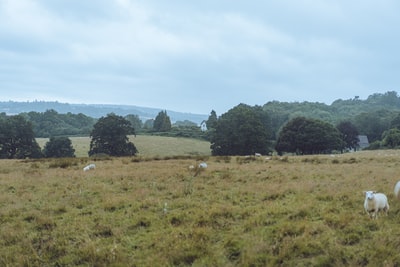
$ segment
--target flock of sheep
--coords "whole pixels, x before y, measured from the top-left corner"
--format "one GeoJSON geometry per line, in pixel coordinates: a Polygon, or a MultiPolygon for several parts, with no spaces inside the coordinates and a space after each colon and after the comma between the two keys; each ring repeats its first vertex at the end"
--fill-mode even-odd
{"type": "MultiPolygon", "coordinates": [[[[385,212],[387,215],[389,208],[388,200],[386,195],[382,193],[378,193],[374,191],[365,191],[365,197],[364,206],[365,210],[370,217],[374,219],[378,218],[378,213],[381,211],[385,212]]],[[[398,181],[395,185],[394,190],[394,194],[397,199],[400,199],[400,181],[398,181]]]]}

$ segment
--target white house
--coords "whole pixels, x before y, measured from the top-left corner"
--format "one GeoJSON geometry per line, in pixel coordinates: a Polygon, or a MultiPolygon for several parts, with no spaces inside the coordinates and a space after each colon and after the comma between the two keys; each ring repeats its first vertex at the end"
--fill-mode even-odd
{"type": "Polygon", "coordinates": [[[206,122],[204,119],[200,124],[200,127],[201,131],[204,131],[202,132],[207,131],[207,127],[206,122]]]}

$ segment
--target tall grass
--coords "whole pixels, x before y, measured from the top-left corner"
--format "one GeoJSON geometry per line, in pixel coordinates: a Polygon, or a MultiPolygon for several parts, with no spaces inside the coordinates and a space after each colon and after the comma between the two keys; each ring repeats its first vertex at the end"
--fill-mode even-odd
{"type": "Polygon", "coordinates": [[[398,151],[361,152],[333,157],[325,156],[295,157],[247,160],[233,158],[207,157],[208,168],[194,176],[189,166],[198,164],[203,158],[192,157],[160,158],[120,158],[96,159],[96,170],[83,172],[82,168],[89,162],[89,158],[50,160],[0,160],[0,266],[374,266],[395,266],[400,264],[400,257],[398,252],[400,231],[398,226],[400,206],[394,199],[392,188],[398,177],[400,167],[398,151]],[[390,208],[389,214],[372,221],[363,210],[364,190],[376,190],[388,194],[390,208]]]}

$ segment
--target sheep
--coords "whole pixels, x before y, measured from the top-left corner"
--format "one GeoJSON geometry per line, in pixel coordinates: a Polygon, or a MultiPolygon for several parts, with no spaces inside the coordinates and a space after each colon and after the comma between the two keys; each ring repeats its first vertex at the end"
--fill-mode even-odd
{"type": "Polygon", "coordinates": [[[96,165],[92,163],[93,164],[90,164],[84,167],[83,170],[83,171],[87,172],[86,171],[92,170],[90,169],[95,169],[96,167],[96,165]]]}
{"type": "Polygon", "coordinates": [[[394,194],[396,198],[400,200],[400,181],[398,181],[395,185],[394,190],[394,194]]]}
{"type": "Polygon", "coordinates": [[[206,169],[208,167],[207,163],[203,162],[201,162],[200,164],[199,162],[198,168],[199,168],[202,169],[200,168],[206,169]]]}
{"type": "Polygon", "coordinates": [[[255,157],[261,157],[263,155],[260,153],[255,153],[255,155],[254,153],[255,157]]]}
{"type": "Polygon", "coordinates": [[[378,215],[379,211],[384,211],[387,215],[389,208],[388,200],[387,199],[386,195],[382,193],[378,193],[374,191],[364,191],[365,195],[364,207],[367,214],[369,214],[370,218],[375,219],[379,216],[378,215]]]}

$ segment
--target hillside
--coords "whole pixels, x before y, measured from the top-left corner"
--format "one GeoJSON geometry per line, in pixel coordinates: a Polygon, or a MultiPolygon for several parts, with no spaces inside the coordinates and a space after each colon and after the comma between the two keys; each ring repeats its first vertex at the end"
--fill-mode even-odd
{"type": "MultiPolygon", "coordinates": [[[[47,110],[52,109],[60,113],[64,114],[69,112],[75,114],[81,113],[94,118],[99,118],[110,113],[114,113],[121,116],[125,116],[129,114],[138,115],[141,120],[145,121],[148,119],[154,119],[160,111],[165,109],[159,108],[142,107],[131,105],[117,105],[95,104],[74,104],[55,102],[40,101],[26,102],[4,101],[0,103],[0,112],[4,112],[8,115],[13,115],[31,111],[38,112],[44,112],[47,110]]],[[[205,114],[200,114],[186,113],[169,110],[166,111],[170,117],[172,122],[188,120],[199,124],[209,116],[205,114]]]]}

